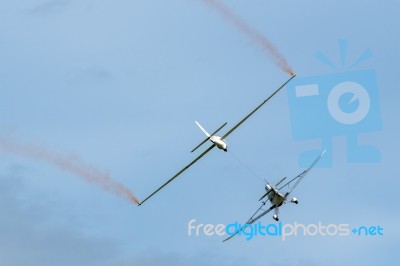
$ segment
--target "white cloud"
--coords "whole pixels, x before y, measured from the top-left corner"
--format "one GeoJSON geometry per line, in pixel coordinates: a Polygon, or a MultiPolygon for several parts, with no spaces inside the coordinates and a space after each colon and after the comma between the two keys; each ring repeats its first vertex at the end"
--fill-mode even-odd
{"type": "Polygon", "coordinates": [[[71,2],[71,0],[47,0],[47,1],[37,4],[29,9],[29,13],[35,15],[46,15],[63,11],[71,2]]]}

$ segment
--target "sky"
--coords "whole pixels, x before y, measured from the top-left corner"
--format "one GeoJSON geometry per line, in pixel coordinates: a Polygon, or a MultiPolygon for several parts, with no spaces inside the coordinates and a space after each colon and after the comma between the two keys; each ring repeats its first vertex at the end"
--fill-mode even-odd
{"type": "MultiPolygon", "coordinates": [[[[229,149],[227,153],[214,149],[168,186],[140,207],[93,182],[87,182],[78,171],[71,171],[39,156],[0,150],[0,265],[120,265],[263,265],[278,266],[322,265],[394,265],[398,260],[394,250],[400,237],[397,189],[400,184],[397,172],[399,141],[397,77],[400,41],[397,30],[399,2],[394,0],[306,1],[224,1],[225,5],[270,41],[287,60],[298,77],[227,138],[229,149]],[[237,236],[224,244],[220,236],[188,236],[188,222],[195,218],[195,224],[226,224],[245,221],[259,206],[258,198],[264,193],[264,185],[257,176],[275,183],[284,176],[293,177],[304,170],[301,157],[308,149],[320,150],[324,141],[331,143],[327,165],[322,164],[311,172],[295,190],[299,205],[286,204],[280,211],[281,223],[317,223],[383,227],[384,236],[313,237],[299,236],[283,240],[271,237],[256,237],[249,241],[237,236]],[[375,119],[371,127],[347,127],[338,133],[330,131],[330,122],[324,118],[326,100],[301,106],[290,97],[296,85],[313,80],[323,83],[334,77],[354,78],[354,71],[364,74],[358,81],[374,80],[375,119]],[[356,137],[359,143],[374,146],[380,156],[373,162],[352,162],[348,156],[349,136],[356,137]],[[351,66],[364,51],[370,51],[372,55],[355,67],[351,66]],[[320,60],[317,54],[324,54],[338,68],[333,68],[320,60]],[[348,44],[342,65],[340,44],[348,44]],[[318,125],[316,131],[301,126],[303,121],[309,125],[318,125]],[[320,137],[311,138],[306,136],[310,131],[320,137]],[[374,75],[365,75],[369,69],[374,75]]],[[[0,138],[27,146],[32,145],[44,151],[110,177],[130,190],[141,200],[196,157],[189,152],[205,138],[193,121],[198,121],[210,132],[226,122],[231,127],[291,76],[280,69],[256,41],[250,38],[202,0],[140,1],[114,0],[25,0],[21,1],[0,1],[0,138]]],[[[270,214],[261,219],[263,223],[274,223],[270,214]]]]}

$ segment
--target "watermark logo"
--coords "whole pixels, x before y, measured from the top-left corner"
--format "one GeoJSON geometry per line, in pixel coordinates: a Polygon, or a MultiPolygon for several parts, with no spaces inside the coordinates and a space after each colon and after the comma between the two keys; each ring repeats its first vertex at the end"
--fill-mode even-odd
{"type": "Polygon", "coordinates": [[[371,50],[365,50],[353,64],[346,64],[347,50],[347,40],[339,40],[341,59],[341,69],[321,53],[317,53],[317,59],[323,63],[335,69],[337,73],[305,77],[297,77],[287,86],[293,138],[299,141],[321,139],[321,149],[306,151],[299,156],[300,167],[307,167],[308,163],[326,148],[327,152],[317,167],[332,167],[332,142],[334,136],[347,136],[347,163],[376,163],[380,161],[381,155],[377,148],[369,145],[359,145],[358,136],[363,133],[378,131],[382,128],[378,95],[378,91],[375,71],[371,69],[357,70],[353,69],[372,56],[371,50]]]}
{"type": "Polygon", "coordinates": [[[361,226],[353,227],[348,224],[328,224],[326,225],[320,222],[305,225],[305,224],[295,222],[292,224],[283,224],[282,222],[266,224],[259,222],[250,225],[248,224],[243,225],[237,222],[225,225],[226,224],[207,224],[197,223],[195,219],[193,219],[188,222],[188,237],[194,237],[205,236],[209,237],[213,236],[226,237],[235,235],[238,237],[243,237],[247,240],[251,240],[255,237],[266,237],[279,238],[283,241],[291,237],[295,237],[299,236],[310,237],[320,236],[325,237],[333,237],[337,236],[342,237],[354,236],[365,237],[375,237],[384,236],[383,227],[379,225],[375,226],[361,226]]]}

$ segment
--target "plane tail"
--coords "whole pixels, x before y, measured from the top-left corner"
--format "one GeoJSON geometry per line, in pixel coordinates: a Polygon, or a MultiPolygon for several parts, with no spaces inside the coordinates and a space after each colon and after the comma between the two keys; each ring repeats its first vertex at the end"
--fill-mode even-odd
{"type": "Polygon", "coordinates": [[[209,139],[211,135],[196,121],[195,122],[197,125],[203,132],[209,139]]]}

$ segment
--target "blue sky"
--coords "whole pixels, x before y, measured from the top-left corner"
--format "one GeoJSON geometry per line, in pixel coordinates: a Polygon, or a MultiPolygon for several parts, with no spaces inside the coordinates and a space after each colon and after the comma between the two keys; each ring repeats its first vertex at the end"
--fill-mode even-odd
{"type": "MultiPolygon", "coordinates": [[[[194,218],[199,223],[225,224],[246,219],[258,206],[257,200],[263,192],[263,184],[229,154],[234,153],[260,176],[274,182],[283,176],[294,176],[303,170],[298,163],[299,153],[319,146],[319,140],[297,141],[293,139],[287,91],[281,92],[229,137],[230,153],[214,150],[144,205],[137,207],[73,175],[43,162],[0,152],[0,202],[3,213],[0,219],[0,265],[7,265],[261,265],[281,266],[285,265],[394,264],[397,260],[394,254],[398,238],[397,161],[399,128],[397,79],[400,39],[397,32],[399,3],[395,1],[262,1],[223,1],[269,39],[285,56],[299,77],[315,76],[349,70],[334,70],[315,59],[317,52],[323,53],[336,62],[340,62],[338,39],[348,39],[348,62],[354,61],[365,49],[371,49],[373,56],[355,70],[370,69],[376,72],[382,130],[359,134],[359,141],[379,148],[382,158],[378,164],[348,163],[346,159],[346,136],[333,138],[333,167],[315,169],[296,190],[299,206],[286,206],[281,211],[281,220],[286,223],[346,223],[358,226],[380,225],[384,227],[384,237],[345,238],[295,237],[284,242],[274,239],[257,238],[251,241],[238,238],[223,244],[220,237],[187,237],[187,223],[194,218]]],[[[78,156],[87,163],[107,172],[130,188],[140,199],[145,197],[193,158],[190,152],[204,137],[195,124],[194,119],[211,131],[226,121],[230,127],[288,78],[258,46],[200,0],[183,1],[25,0],[0,2],[0,126],[3,136],[26,143],[34,143],[66,156],[78,156]]],[[[269,223],[273,221],[268,214],[263,221],[269,223]]]]}

